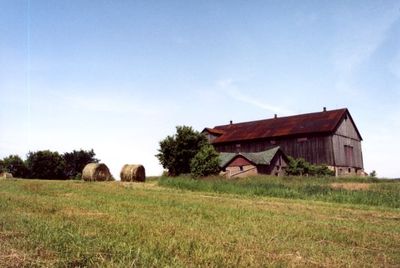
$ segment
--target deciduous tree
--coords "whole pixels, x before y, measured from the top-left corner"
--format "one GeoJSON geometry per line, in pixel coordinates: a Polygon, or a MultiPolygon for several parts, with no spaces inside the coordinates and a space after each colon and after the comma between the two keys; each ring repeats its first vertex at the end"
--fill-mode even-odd
{"type": "Polygon", "coordinates": [[[206,137],[202,134],[192,129],[192,127],[186,126],[176,126],[176,134],[171,136],[167,136],[164,140],[160,141],[160,145],[159,152],[156,156],[159,160],[162,166],[167,169],[170,176],[175,176],[186,173],[190,173],[190,165],[191,161],[195,155],[199,152],[200,148],[207,143],[206,137]]]}

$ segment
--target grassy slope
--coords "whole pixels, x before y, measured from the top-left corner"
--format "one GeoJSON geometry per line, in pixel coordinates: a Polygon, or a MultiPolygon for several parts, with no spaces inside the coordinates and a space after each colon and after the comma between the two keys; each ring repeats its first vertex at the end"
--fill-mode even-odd
{"type": "Polygon", "coordinates": [[[5,180],[0,182],[0,266],[36,266],[166,266],[259,266],[267,263],[271,265],[329,266],[350,265],[363,266],[400,265],[400,214],[399,209],[306,201],[186,191],[160,187],[154,182],[144,184],[92,183],[65,181],[5,180]]]}

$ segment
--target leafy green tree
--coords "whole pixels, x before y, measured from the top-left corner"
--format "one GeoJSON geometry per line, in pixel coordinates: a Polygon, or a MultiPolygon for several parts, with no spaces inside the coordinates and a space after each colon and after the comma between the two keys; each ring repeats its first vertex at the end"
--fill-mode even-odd
{"type": "Polygon", "coordinates": [[[17,155],[11,155],[7,157],[6,157],[2,160],[3,164],[3,171],[9,172],[10,173],[15,177],[23,178],[28,176],[28,170],[26,165],[22,159],[17,155]]]}
{"type": "Polygon", "coordinates": [[[27,158],[26,163],[30,173],[30,178],[47,179],[66,179],[67,177],[64,172],[65,168],[65,162],[62,156],[58,152],[54,152],[47,150],[43,150],[45,151],[29,152],[27,158]]]}
{"type": "Polygon", "coordinates": [[[4,172],[5,171],[4,164],[3,160],[1,158],[0,161],[0,172],[4,172]]]}
{"type": "Polygon", "coordinates": [[[199,152],[195,155],[191,162],[191,173],[193,177],[203,177],[218,174],[220,170],[218,154],[212,145],[208,144],[204,144],[201,148],[199,152]]]}
{"type": "Polygon", "coordinates": [[[164,140],[160,141],[160,147],[159,152],[156,156],[159,160],[162,166],[167,169],[170,176],[177,176],[186,173],[190,173],[190,164],[192,159],[198,152],[203,145],[208,143],[206,137],[202,134],[192,129],[192,127],[186,126],[176,126],[176,133],[172,136],[167,136],[164,140]]]}
{"type": "Polygon", "coordinates": [[[65,164],[65,168],[64,172],[66,177],[71,178],[69,179],[80,177],[83,169],[88,163],[97,163],[100,161],[99,160],[95,158],[95,154],[93,150],[87,151],[81,149],[81,150],[77,151],[75,150],[71,152],[64,153],[62,157],[63,157],[65,164]]]}

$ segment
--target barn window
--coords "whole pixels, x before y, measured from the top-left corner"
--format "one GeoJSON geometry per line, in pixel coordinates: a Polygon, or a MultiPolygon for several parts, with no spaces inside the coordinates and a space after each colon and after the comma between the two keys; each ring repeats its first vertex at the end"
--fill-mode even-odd
{"type": "Polygon", "coordinates": [[[236,144],[236,148],[240,148],[241,146],[241,144],[236,144]]]}
{"type": "Polygon", "coordinates": [[[271,140],[270,143],[271,144],[276,144],[276,141],[275,140],[271,140]]]}
{"type": "Polygon", "coordinates": [[[301,137],[303,138],[299,138],[298,137],[297,142],[304,142],[308,140],[307,137],[301,137]]]}
{"type": "Polygon", "coordinates": [[[348,172],[351,173],[351,168],[348,168],[348,172]]]}
{"type": "Polygon", "coordinates": [[[243,166],[241,166],[239,167],[240,171],[243,171],[243,166]]]}

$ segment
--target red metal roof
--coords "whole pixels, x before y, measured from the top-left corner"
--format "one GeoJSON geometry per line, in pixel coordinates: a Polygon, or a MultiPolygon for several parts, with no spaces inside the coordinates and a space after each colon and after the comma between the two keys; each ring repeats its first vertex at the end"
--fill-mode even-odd
{"type": "Polygon", "coordinates": [[[350,114],[346,108],[341,109],[290,116],[254,121],[232,124],[217,126],[212,129],[206,129],[211,133],[217,133],[221,135],[214,139],[211,143],[219,143],[267,138],[273,138],[278,137],[300,135],[314,133],[331,133],[335,131],[346,114],[351,118],[350,114]]]}
{"type": "Polygon", "coordinates": [[[224,133],[224,131],[214,128],[215,129],[211,128],[205,128],[205,130],[212,134],[219,135],[225,134],[224,133]]]}

